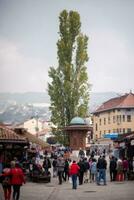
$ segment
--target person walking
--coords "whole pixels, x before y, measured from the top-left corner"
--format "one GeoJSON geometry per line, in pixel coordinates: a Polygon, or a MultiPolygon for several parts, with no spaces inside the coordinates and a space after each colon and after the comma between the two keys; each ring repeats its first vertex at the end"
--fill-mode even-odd
{"type": "Polygon", "coordinates": [[[54,157],[54,159],[52,163],[53,169],[53,177],[56,177],[57,175],[57,157],[54,157]]]}
{"type": "Polygon", "coordinates": [[[110,160],[109,171],[110,169],[110,179],[111,181],[115,181],[116,180],[116,176],[117,172],[116,173],[117,164],[116,160],[113,155],[110,160]]]}
{"type": "Polygon", "coordinates": [[[85,171],[84,172],[84,183],[88,183],[89,177],[89,170],[90,166],[88,160],[87,162],[87,158],[84,158],[85,171]]]}
{"type": "Polygon", "coordinates": [[[72,178],[72,189],[77,189],[77,178],[80,168],[76,162],[75,160],[74,160],[70,167],[69,173],[72,178]]]}
{"type": "Polygon", "coordinates": [[[105,186],[106,184],[106,173],[107,163],[105,159],[105,156],[101,157],[100,155],[100,159],[99,157],[97,164],[97,169],[99,173],[99,178],[98,176],[97,184],[100,185],[100,182],[102,178],[105,186]]]}
{"type": "Polygon", "coordinates": [[[64,181],[70,180],[69,179],[69,163],[67,159],[65,159],[65,164],[63,173],[64,181]]]}
{"type": "Polygon", "coordinates": [[[58,175],[59,184],[61,185],[62,183],[63,173],[65,165],[65,161],[64,161],[63,157],[59,157],[57,161],[57,166],[56,164],[58,175]]]}
{"type": "Polygon", "coordinates": [[[82,185],[83,184],[83,180],[85,169],[85,164],[83,159],[81,158],[78,163],[79,168],[80,166],[79,173],[79,185],[82,185]]]}
{"type": "Polygon", "coordinates": [[[91,178],[90,182],[96,182],[97,184],[97,166],[96,159],[93,158],[90,168],[91,170],[91,178]]]}
{"type": "Polygon", "coordinates": [[[122,177],[124,176],[123,173],[123,164],[122,159],[119,158],[117,161],[117,181],[123,181],[124,178],[122,177]]]}
{"type": "Polygon", "coordinates": [[[20,194],[20,188],[25,181],[23,172],[18,163],[14,164],[16,163],[12,163],[11,166],[11,173],[10,171],[11,177],[11,184],[13,187],[13,200],[19,200],[20,194]]]}
{"type": "Polygon", "coordinates": [[[11,177],[10,172],[11,174],[11,168],[10,164],[6,164],[4,169],[3,170],[3,178],[2,183],[4,194],[4,196],[5,200],[10,200],[11,196],[11,177]]]}
{"type": "Polygon", "coordinates": [[[48,174],[49,170],[50,167],[51,169],[51,163],[49,159],[50,158],[45,157],[43,163],[43,167],[46,174],[48,174]]]}
{"type": "Polygon", "coordinates": [[[125,157],[123,160],[123,170],[124,176],[124,180],[127,180],[128,178],[127,173],[128,175],[128,171],[129,165],[128,161],[125,157]]]}

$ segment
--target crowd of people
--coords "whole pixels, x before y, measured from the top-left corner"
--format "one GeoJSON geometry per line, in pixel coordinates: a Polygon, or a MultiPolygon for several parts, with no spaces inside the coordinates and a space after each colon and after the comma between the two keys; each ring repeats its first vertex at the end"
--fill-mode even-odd
{"type": "MultiPolygon", "coordinates": [[[[52,178],[58,178],[59,185],[64,184],[62,183],[68,181],[72,183],[72,189],[77,189],[78,184],[82,185],[86,183],[95,183],[98,185],[107,185],[107,168],[109,168],[110,180],[113,181],[120,181],[129,180],[130,172],[134,172],[134,162],[131,162],[125,158],[121,159],[118,159],[111,155],[109,162],[109,166],[105,157],[105,152],[98,157],[93,153],[87,158],[84,151],[80,149],[78,156],[78,158],[70,158],[70,153],[63,151],[54,152],[49,155],[45,152],[42,165],[36,157],[29,160],[28,165],[28,170],[31,177],[35,174],[37,175],[44,174],[49,175],[54,177],[52,178]]],[[[11,195],[13,198],[13,200],[19,200],[20,194],[20,188],[25,182],[24,170],[20,162],[15,158],[9,163],[5,163],[2,171],[0,174],[0,181],[2,184],[5,200],[11,200],[11,195]]]]}

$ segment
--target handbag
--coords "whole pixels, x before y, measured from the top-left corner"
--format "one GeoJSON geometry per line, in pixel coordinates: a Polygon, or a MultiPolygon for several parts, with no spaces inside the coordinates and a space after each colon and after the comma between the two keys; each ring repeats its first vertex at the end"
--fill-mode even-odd
{"type": "Polygon", "coordinates": [[[11,185],[10,184],[10,178],[9,177],[5,177],[3,181],[2,180],[2,185],[5,186],[11,185]]]}

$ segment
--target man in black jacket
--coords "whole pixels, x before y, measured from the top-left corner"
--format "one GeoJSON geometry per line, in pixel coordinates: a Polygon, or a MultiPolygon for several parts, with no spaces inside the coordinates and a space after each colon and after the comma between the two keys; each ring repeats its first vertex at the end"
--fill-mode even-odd
{"type": "Polygon", "coordinates": [[[106,173],[107,163],[105,159],[105,156],[101,157],[100,155],[100,159],[99,157],[97,164],[97,169],[99,173],[98,181],[97,184],[100,185],[100,182],[102,178],[104,182],[104,185],[106,185],[106,173]]]}
{"type": "Polygon", "coordinates": [[[48,174],[49,168],[51,168],[51,163],[49,159],[50,158],[45,157],[44,159],[43,166],[44,169],[46,174],[48,174]]]}
{"type": "Polygon", "coordinates": [[[83,159],[81,158],[78,163],[77,163],[80,168],[79,171],[79,185],[82,185],[83,184],[83,180],[85,169],[85,164],[83,159]]]}
{"type": "Polygon", "coordinates": [[[114,157],[113,155],[110,161],[110,167],[109,165],[110,171],[110,177],[111,181],[115,181],[116,177],[116,172],[117,174],[116,169],[117,165],[116,160],[114,157]]]}

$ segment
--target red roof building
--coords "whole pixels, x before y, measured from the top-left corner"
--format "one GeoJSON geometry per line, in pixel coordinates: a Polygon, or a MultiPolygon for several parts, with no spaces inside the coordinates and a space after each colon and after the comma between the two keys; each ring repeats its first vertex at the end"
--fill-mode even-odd
{"type": "Polygon", "coordinates": [[[120,133],[118,134],[128,133],[134,131],[134,95],[131,91],[130,93],[119,97],[113,98],[103,103],[93,114],[93,122],[94,138],[101,138],[107,133],[120,133]]]}
{"type": "Polygon", "coordinates": [[[119,97],[113,98],[103,103],[94,113],[98,113],[110,110],[122,108],[134,108],[134,94],[132,93],[128,93],[130,94],[126,94],[124,95],[119,97]]]}
{"type": "Polygon", "coordinates": [[[26,145],[27,141],[26,139],[19,136],[12,130],[5,126],[6,125],[0,124],[0,144],[5,143],[21,143],[19,144],[24,143],[25,143],[26,145]]]}

